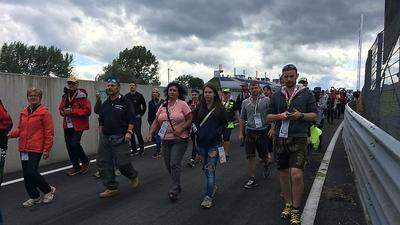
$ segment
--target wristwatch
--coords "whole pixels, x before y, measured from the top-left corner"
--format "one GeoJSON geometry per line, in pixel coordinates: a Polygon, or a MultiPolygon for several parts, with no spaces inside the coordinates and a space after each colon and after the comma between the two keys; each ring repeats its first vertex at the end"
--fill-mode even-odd
{"type": "Polygon", "coordinates": [[[304,119],[304,113],[302,113],[301,112],[299,120],[300,119],[304,119]]]}

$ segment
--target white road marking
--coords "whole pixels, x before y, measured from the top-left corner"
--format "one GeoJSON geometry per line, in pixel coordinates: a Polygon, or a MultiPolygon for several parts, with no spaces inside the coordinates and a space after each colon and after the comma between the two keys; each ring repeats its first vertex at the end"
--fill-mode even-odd
{"type": "Polygon", "coordinates": [[[341,131],[343,127],[343,121],[339,126],[334,134],[328,147],[326,151],[315,178],[311,189],[301,217],[302,225],[313,225],[314,223],[322,190],[323,186],[327,173],[333,151],[338,138],[341,131]]]}
{"type": "MultiPolygon", "coordinates": [[[[42,176],[47,175],[62,171],[73,168],[72,167],[72,165],[67,166],[63,167],[48,171],[41,173],[42,176]]],[[[20,182],[24,180],[24,178],[17,178],[19,179],[12,180],[5,182],[2,183],[1,186],[5,186],[16,183],[20,182]]],[[[156,144],[152,144],[144,147],[146,150],[146,148],[150,148],[156,146],[156,144]]],[[[90,163],[92,163],[96,162],[96,159],[92,159],[94,160],[90,160],[90,163]]],[[[138,149],[139,151],[139,148],[138,149]]]]}

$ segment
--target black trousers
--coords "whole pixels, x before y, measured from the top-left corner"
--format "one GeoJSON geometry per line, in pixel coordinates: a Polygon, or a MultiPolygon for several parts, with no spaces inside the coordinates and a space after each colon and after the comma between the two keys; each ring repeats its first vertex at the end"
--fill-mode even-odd
{"type": "Polygon", "coordinates": [[[84,151],[80,143],[83,132],[84,131],[76,131],[72,128],[66,128],[68,129],[64,129],[64,136],[70,160],[72,164],[74,169],[80,169],[80,163],[85,164],[89,163],[89,160],[84,151]]]}
{"type": "Polygon", "coordinates": [[[29,152],[28,155],[28,160],[21,160],[22,167],[23,171],[24,182],[26,190],[30,198],[36,198],[40,197],[40,194],[39,189],[42,193],[46,194],[50,192],[51,191],[51,187],[49,185],[40,174],[38,171],[39,162],[40,162],[42,155],[41,153],[37,153],[29,152]]]}
{"type": "Polygon", "coordinates": [[[5,132],[0,131],[0,186],[2,182],[4,169],[5,161],[7,150],[8,139],[5,132]]]}
{"type": "MultiPolygon", "coordinates": [[[[141,117],[137,117],[135,118],[134,129],[134,133],[136,136],[138,140],[139,144],[140,151],[142,151],[144,148],[144,142],[143,137],[141,131],[142,119],[141,117]]],[[[135,138],[136,137],[132,136],[131,141],[131,147],[134,153],[135,152],[137,151],[137,147],[136,143],[135,138]]]]}

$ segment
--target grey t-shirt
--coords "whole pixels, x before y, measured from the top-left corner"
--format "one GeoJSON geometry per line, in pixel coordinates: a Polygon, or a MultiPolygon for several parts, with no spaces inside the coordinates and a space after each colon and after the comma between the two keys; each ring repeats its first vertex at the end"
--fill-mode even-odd
{"type": "Polygon", "coordinates": [[[240,116],[243,121],[247,121],[246,125],[246,129],[253,130],[263,130],[267,129],[268,123],[267,125],[266,117],[269,105],[270,99],[263,94],[260,94],[257,98],[257,100],[254,100],[252,96],[244,100],[242,103],[241,113],[240,116]],[[261,117],[262,126],[258,128],[256,127],[255,118],[254,119],[255,114],[259,114],[259,117],[261,117]]]}
{"type": "MultiPolygon", "coordinates": [[[[292,110],[296,109],[303,113],[318,113],[316,102],[315,98],[312,92],[308,88],[304,88],[306,89],[301,90],[293,97],[292,102],[289,109],[292,110]]],[[[287,110],[287,104],[285,95],[280,90],[276,92],[271,96],[271,103],[267,114],[277,114],[285,112],[287,110]]],[[[291,137],[308,137],[308,130],[310,123],[306,121],[302,120],[290,120],[288,136],[291,137]]],[[[281,120],[276,123],[276,131],[275,133],[278,138],[281,125],[281,120]]]]}

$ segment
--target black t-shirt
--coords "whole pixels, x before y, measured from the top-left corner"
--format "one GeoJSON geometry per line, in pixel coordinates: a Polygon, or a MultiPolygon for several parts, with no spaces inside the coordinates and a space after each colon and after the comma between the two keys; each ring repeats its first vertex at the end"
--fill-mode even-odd
{"type": "Polygon", "coordinates": [[[199,107],[198,109],[194,111],[193,121],[196,125],[198,129],[197,134],[196,132],[197,138],[197,142],[198,146],[205,147],[211,147],[219,145],[222,143],[222,135],[227,125],[226,115],[224,109],[215,109],[201,127],[200,124],[210,111],[207,109],[200,111],[199,107]]]}
{"type": "Polygon", "coordinates": [[[237,111],[238,110],[236,102],[232,100],[228,100],[227,102],[223,103],[226,113],[226,115],[228,122],[232,122],[235,121],[235,111],[237,111]]]}
{"type": "Polygon", "coordinates": [[[118,98],[113,101],[109,98],[102,104],[99,115],[99,125],[103,127],[102,131],[104,135],[109,135],[126,134],[129,124],[134,124],[135,116],[133,108],[131,104],[124,96],[120,95],[118,98]]]}
{"type": "MultiPolygon", "coordinates": [[[[292,102],[290,106],[290,110],[296,109],[303,113],[312,113],[310,112],[316,113],[318,112],[315,98],[312,92],[307,88],[301,90],[293,97],[292,102]]],[[[284,95],[281,90],[274,93],[271,97],[270,108],[269,106],[268,114],[277,114],[285,112],[288,109],[285,95],[284,95]]],[[[310,123],[304,120],[300,119],[301,120],[290,120],[289,129],[289,134],[288,132],[289,137],[308,137],[308,130],[310,123]]],[[[276,121],[276,135],[278,138],[281,125],[281,121],[276,121]]]]}

